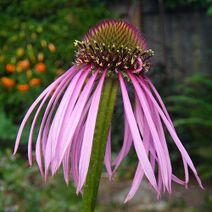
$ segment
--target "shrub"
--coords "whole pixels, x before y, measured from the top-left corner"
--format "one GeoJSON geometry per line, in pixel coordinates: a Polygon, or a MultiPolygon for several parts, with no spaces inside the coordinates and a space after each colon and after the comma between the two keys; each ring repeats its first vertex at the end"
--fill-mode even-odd
{"type": "Polygon", "coordinates": [[[1,190],[0,195],[0,211],[54,211],[80,211],[80,206],[81,198],[76,196],[75,189],[72,184],[67,186],[64,182],[63,175],[61,171],[55,178],[50,178],[47,185],[42,179],[36,166],[29,168],[27,162],[20,157],[17,156],[14,158],[9,150],[5,151],[0,151],[0,186],[1,190]]]}
{"type": "Polygon", "coordinates": [[[212,147],[212,142],[211,144],[212,136],[211,132],[212,130],[212,95],[211,97],[212,89],[212,76],[197,75],[189,77],[181,84],[177,86],[177,95],[168,98],[169,108],[170,111],[175,114],[175,121],[174,123],[183,139],[182,140],[187,142],[187,145],[194,158],[198,164],[202,177],[208,178],[212,178],[212,157],[211,153],[212,147]]]}
{"type": "MultiPolygon", "coordinates": [[[[6,114],[6,118],[11,120],[13,124],[18,124],[29,106],[39,93],[58,76],[71,66],[74,60],[75,49],[73,44],[75,39],[80,39],[87,30],[91,26],[102,19],[116,17],[116,15],[109,12],[100,1],[93,0],[89,1],[83,0],[51,0],[53,1],[44,0],[38,1],[30,0],[16,1],[18,0],[8,1],[4,0],[0,2],[0,94],[0,103],[1,111],[6,114]]],[[[0,133],[0,139],[3,134],[7,135],[10,140],[15,138],[6,131],[0,133]]],[[[1,120],[1,125],[4,125],[3,120],[1,120]]]]}

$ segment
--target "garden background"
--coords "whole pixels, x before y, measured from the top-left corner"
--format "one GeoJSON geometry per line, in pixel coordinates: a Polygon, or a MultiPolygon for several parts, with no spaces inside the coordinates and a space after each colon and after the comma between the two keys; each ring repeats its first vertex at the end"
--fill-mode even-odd
{"type": "MultiPolygon", "coordinates": [[[[28,107],[43,89],[72,65],[74,60],[75,49],[73,44],[75,39],[80,39],[87,30],[101,20],[107,18],[126,18],[140,28],[149,45],[155,52],[152,68],[148,74],[155,84],[162,96],[174,121],[179,136],[193,158],[205,186],[205,191],[200,190],[197,184],[192,178],[188,191],[174,186],[175,193],[172,197],[164,195],[160,201],[156,203],[156,197],[144,185],[132,202],[123,206],[121,202],[129,187],[129,182],[133,175],[136,165],[133,150],[123,164],[114,181],[110,184],[103,177],[99,195],[99,203],[96,211],[167,211],[173,210],[180,211],[212,211],[212,205],[212,165],[212,78],[211,74],[212,56],[212,0],[141,0],[121,1],[115,0],[111,1],[107,0],[41,0],[37,1],[31,0],[0,0],[0,6],[0,211],[79,211],[81,201],[80,197],[76,197],[75,191],[72,185],[66,186],[63,180],[62,174],[58,174],[46,184],[42,180],[35,165],[29,169],[26,161],[27,139],[27,131],[26,129],[18,155],[12,157],[12,151],[19,124],[28,107]]],[[[115,125],[116,127],[113,133],[113,149],[115,153],[122,144],[122,125],[115,125]]],[[[179,176],[183,175],[180,171],[182,166],[177,152],[170,142],[171,156],[179,176]]],[[[119,107],[116,108],[114,121],[119,121],[119,107]]]]}

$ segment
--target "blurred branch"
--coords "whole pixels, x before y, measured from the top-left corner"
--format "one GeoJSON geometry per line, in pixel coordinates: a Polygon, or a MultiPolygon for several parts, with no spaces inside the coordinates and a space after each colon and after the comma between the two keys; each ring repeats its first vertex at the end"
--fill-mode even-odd
{"type": "Polygon", "coordinates": [[[139,28],[141,27],[141,10],[140,5],[141,7],[141,1],[133,0],[130,7],[129,8],[128,13],[128,17],[129,21],[139,28]]]}
{"type": "Polygon", "coordinates": [[[160,24],[160,28],[162,40],[163,54],[163,60],[164,60],[163,62],[166,70],[167,66],[167,55],[166,40],[166,31],[165,26],[166,28],[165,19],[165,13],[164,4],[164,0],[158,0],[159,2],[159,10],[160,24]]]}

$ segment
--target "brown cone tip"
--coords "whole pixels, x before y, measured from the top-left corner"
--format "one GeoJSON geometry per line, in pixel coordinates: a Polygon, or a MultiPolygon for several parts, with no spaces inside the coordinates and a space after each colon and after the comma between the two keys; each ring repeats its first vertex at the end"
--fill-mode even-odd
{"type": "Polygon", "coordinates": [[[149,58],[153,55],[153,51],[151,49],[147,49],[147,46],[145,41],[138,29],[134,26],[126,21],[122,20],[105,20],[89,30],[82,41],[75,41],[75,45],[78,49],[76,53],[76,63],[80,65],[85,64],[89,64],[97,68],[113,70],[118,71],[131,71],[138,69],[139,66],[138,61],[138,57],[142,62],[142,69],[144,72],[149,70],[150,65],[149,58]]]}

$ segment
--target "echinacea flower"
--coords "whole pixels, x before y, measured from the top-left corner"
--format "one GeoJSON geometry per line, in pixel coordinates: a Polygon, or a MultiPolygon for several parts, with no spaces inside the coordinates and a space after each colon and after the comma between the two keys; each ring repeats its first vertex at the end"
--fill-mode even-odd
{"type": "Polygon", "coordinates": [[[35,155],[41,174],[47,179],[50,170],[53,176],[62,165],[63,167],[65,180],[68,184],[71,175],[79,193],[82,191],[86,181],[92,150],[93,141],[101,95],[106,79],[118,81],[120,87],[120,91],[122,95],[124,116],[124,138],[122,147],[113,164],[111,161],[111,129],[108,130],[108,136],[104,159],[107,172],[111,178],[133,145],[138,159],[137,169],[126,202],[132,198],[139,187],[144,176],[148,179],[149,182],[156,191],[159,196],[162,191],[172,192],[172,181],[187,186],[189,179],[189,168],[191,169],[200,185],[202,186],[196,170],[190,157],[178,137],[170,117],[159,94],[151,81],[147,78],[145,74],[150,68],[150,58],[153,54],[152,50],[148,49],[144,39],[138,30],[132,25],[125,21],[119,20],[106,20],[91,28],[82,41],[76,41],[75,45],[77,49],[75,64],[45,89],[35,101],[29,109],[24,118],[18,133],[15,148],[15,152],[17,151],[23,130],[32,112],[38,107],[35,113],[31,126],[28,143],[28,157],[30,165],[32,165],[32,143],[35,126],[39,115],[43,109],[44,111],[40,125],[35,148],[35,155]],[[181,155],[185,173],[185,180],[181,180],[176,177],[173,172],[169,151],[164,132],[163,126],[166,127],[181,155]],[[132,84],[134,88],[134,103],[129,99],[128,88],[128,84],[132,84]]]}

